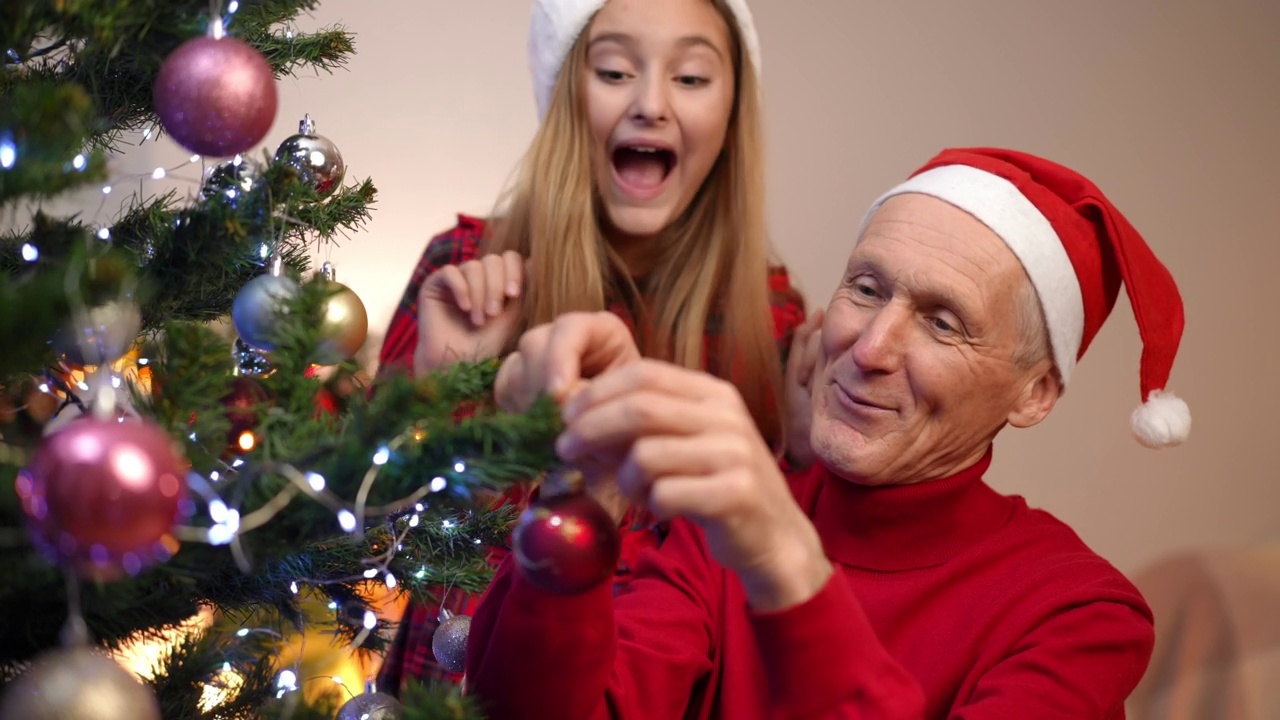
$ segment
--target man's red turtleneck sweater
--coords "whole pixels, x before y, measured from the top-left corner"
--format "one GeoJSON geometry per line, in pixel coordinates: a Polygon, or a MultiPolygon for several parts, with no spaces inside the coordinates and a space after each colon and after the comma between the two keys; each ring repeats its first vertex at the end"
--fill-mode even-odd
{"type": "Polygon", "coordinates": [[[950,478],[916,485],[873,488],[851,484],[818,466],[790,479],[795,497],[817,527],[836,573],[817,595],[799,606],[766,615],[750,611],[738,580],[711,559],[699,528],[677,520],[663,545],[641,557],[628,592],[613,599],[607,585],[570,598],[545,593],[525,582],[508,559],[473,618],[468,651],[467,690],[488,706],[491,720],[604,718],[744,720],[794,718],[986,718],[1123,718],[1123,701],[1142,676],[1153,648],[1151,612],[1136,589],[1064,524],[1018,498],[999,495],[982,481],[991,453],[976,465],[950,478]]]}

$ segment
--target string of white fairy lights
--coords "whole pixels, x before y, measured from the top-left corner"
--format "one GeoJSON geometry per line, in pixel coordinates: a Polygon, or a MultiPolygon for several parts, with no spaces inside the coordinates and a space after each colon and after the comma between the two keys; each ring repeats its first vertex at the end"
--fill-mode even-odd
{"type": "MultiPolygon", "coordinates": [[[[289,482],[274,497],[243,517],[215,489],[222,479],[239,471],[245,461],[237,457],[206,476],[193,472],[188,474],[188,488],[205,502],[211,526],[174,526],[172,533],[177,540],[228,546],[243,573],[253,569],[241,542],[243,535],[267,524],[301,494],[331,510],[341,530],[362,541],[368,517],[387,518],[403,514],[401,528],[395,531],[385,550],[360,562],[367,568],[356,576],[322,579],[299,577],[290,581],[290,592],[299,594],[299,584],[317,586],[372,580],[382,576],[386,588],[393,589],[400,583],[390,568],[408,534],[422,524],[423,499],[448,488],[450,480],[439,474],[410,495],[377,507],[366,503],[381,469],[389,462],[392,453],[409,440],[421,440],[421,434],[411,428],[374,451],[354,501],[347,502],[327,489],[327,480],[317,472],[303,471],[289,463],[275,463],[260,472],[278,474],[289,482]]],[[[173,179],[199,185],[204,183],[213,169],[200,154],[195,154],[172,166],[158,166],[149,172],[121,174],[100,186],[101,200],[92,217],[99,218],[116,186],[138,181],[140,194],[148,181],[173,179]],[[200,163],[198,179],[181,171],[200,163]]],[[[75,384],[81,392],[95,391],[89,402],[94,405],[105,403],[118,407],[127,380],[105,363],[94,370],[95,375],[107,374],[107,383],[95,382],[101,378],[87,377],[75,384]]],[[[220,0],[211,0],[211,33],[216,37],[223,35],[239,6],[238,0],[230,0],[223,14],[220,0]]],[[[298,689],[297,673],[305,643],[305,633],[300,633],[302,645],[293,669],[282,669],[277,676],[278,697],[298,689]]],[[[13,135],[0,132],[0,169],[10,169],[21,161],[13,135]]],[[[74,318],[82,325],[89,317],[78,292],[72,291],[80,278],[68,276],[67,285],[74,318]]],[[[377,614],[366,608],[361,619],[361,629],[349,646],[357,649],[377,627],[377,614]]],[[[89,164],[85,153],[77,153],[66,165],[66,172],[83,172],[89,164]]],[[[19,250],[23,260],[31,264],[40,260],[40,248],[28,242],[19,250]]],[[[262,632],[284,641],[284,635],[270,628],[242,627],[235,633],[239,637],[262,632]]],[[[110,227],[100,224],[92,234],[104,243],[112,240],[110,227]]],[[[82,637],[87,633],[82,621],[69,620],[68,631],[82,637]]],[[[156,125],[143,130],[139,144],[160,136],[156,125]]],[[[468,471],[465,461],[455,460],[451,470],[460,476],[468,471]]],[[[303,682],[327,678],[351,692],[339,676],[319,676],[303,682]]],[[[273,253],[265,242],[259,248],[264,263],[273,253]]],[[[47,381],[37,386],[45,394],[57,394],[47,381]]],[[[446,530],[458,527],[452,520],[440,521],[446,530]]],[[[238,165],[245,160],[239,153],[227,163],[238,165]]],[[[288,27],[283,36],[291,40],[296,32],[288,27]]],[[[149,358],[138,358],[137,366],[149,365],[149,358]]],[[[329,602],[329,610],[340,610],[336,601],[329,602]]],[[[9,58],[17,61],[16,51],[9,50],[9,58]]],[[[73,607],[71,615],[79,617],[79,607],[73,607]]],[[[78,605],[78,587],[71,604],[78,605]]],[[[238,191],[233,187],[224,190],[232,195],[238,191]]],[[[425,575],[424,568],[416,573],[418,579],[425,575]]],[[[121,294],[129,299],[131,288],[121,294]]],[[[222,670],[232,670],[228,661],[222,670]]]]}

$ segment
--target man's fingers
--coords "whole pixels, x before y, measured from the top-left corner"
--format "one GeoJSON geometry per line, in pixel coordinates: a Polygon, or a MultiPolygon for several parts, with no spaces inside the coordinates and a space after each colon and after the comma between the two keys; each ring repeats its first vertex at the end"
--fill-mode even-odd
{"type": "Polygon", "coordinates": [[[510,412],[520,412],[526,409],[520,397],[525,380],[525,359],[518,350],[509,354],[501,365],[495,379],[494,392],[496,401],[503,410],[510,412]]]}
{"type": "Polygon", "coordinates": [[[591,378],[607,369],[640,357],[628,327],[614,314],[602,311],[591,313],[576,313],[562,316],[550,326],[550,334],[544,352],[545,364],[540,370],[544,372],[547,391],[560,402],[578,380],[591,378]]]}
{"type": "Polygon", "coordinates": [[[652,390],[638,390],[588,407],[575,415],[565,414],[569,425],[557,440],[556,450],[565,461],[573,462],[583,456],[616,453],[642,438],[657,436],[685,436],[704,432],[711,427],[725,426],[726,412],[720,407],[652,390]]]}
{"type": "Polygon", "coordinates": [[[652,391],[674,399],[723,403],[732,402],[734,398],[740,398],[733,386],[711,376],[660,361],[642,359],[625,365],[593,379],[591,383],[567,400],[565,404],[565,415],[567,420],[572,420],[579,413],[589,408],[641,390],[652,391]]]}
{"type": "Polygon", "coordinates": [[[706,433],[693,436],[663,436],[645,437],[634,444],[616,473],[620,487],[637,488],[672,477],[707,477],[724,471],[728,468],[743,466],[750,461],[751,447],[742,438],[731,433],[706,433]]]}
{"type": "Polygon", "coordinates": [[[611,312],[570,313],[549,324],[536,327],[524,333],[517,343],[517,355],[511,356],[500,370],[501,384],[502,402],[525,407],[539,394],[546,393],[562,404],[571,393],[580,393],[583,381],[614,365],[640,357],[629,330],[625,324],[611,312]]]}
{"type": "Polygon", "coordinates": [[[725,508],[735,500],[734,494],[739,490],[746,492],[746,483],[735,481],[740,475],[736,472],[726,472],[708,476],[671,475],[662,478],[649,488],[645,504],[660,519],[683,517],[696,521],[719,517],[726,513],[725,508]]]}

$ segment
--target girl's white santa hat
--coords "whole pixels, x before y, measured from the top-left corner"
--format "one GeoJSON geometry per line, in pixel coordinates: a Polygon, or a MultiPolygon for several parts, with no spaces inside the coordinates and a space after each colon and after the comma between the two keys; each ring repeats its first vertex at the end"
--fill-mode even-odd
{"type": "MultiPolygon", "coordinates": [[[[532,16],[528,39],[528,50],[539,121],[545,118],[559,72],[569,51],[595,14],[608,0],[534,0],[532,16]]],[[[747,54],[757,74],[761,71],[759,42],[751,13],[745,0],[725,0],[735,19],[747,54]]]]}
{"type": "Polygon", "coordinates": [[[863,222],[863,228],[879,206],[890,197],[910,192],[935,197],[970,213],[1002,238],[1022,263],[1036,291],[1043,310],[1055,363],[1065,387],[1073,370],[1113,308],[1121,282],[1125,286],[1143,343],[1140,365],[1141,406],[1131,416],[1132,431],[1140,443],[1155,448],[1174,446],[1188,438],[1191,422],[1189,409],[1184,401],[1165,390],[1184,327],[1184,310],[1175,280],[1134,227],[1091,181],[1063,166],[1026,153],[994,148],[945,149],[904,182],[875,201],[863,222]]]}

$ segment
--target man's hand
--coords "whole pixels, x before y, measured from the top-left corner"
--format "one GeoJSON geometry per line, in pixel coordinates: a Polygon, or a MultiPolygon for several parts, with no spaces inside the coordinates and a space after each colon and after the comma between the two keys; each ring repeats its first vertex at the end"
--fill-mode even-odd
{"type": "Polygon", "coordinates": [[[418,312],[419,334],[414,357],[415,374],[423,374],[461,360],[479,360],[497,355],[513,331],[519,318],[526,266],[520,254],[510,251],[500,255],[492,254],[462,264],[443,267],[428,276],[419,291],[418,312]]]}
{"type": "MultiPolygon", "coordinates": [[[[616,315],[607,312],[587,313],[580,312],[562,315],[551,323],[534,328],[522,335],[516,350],[504,360],[495,381],[495,397],[501,407],[510,411],[525,411],[541,394],[548,394],[561,403],[590,379],[607,370],[637,361],[641,356],[629,329],[616,315]]],[[[581,472],[586,491],[606,509],[616,522],[622,521],[629,504],[619,492],[614,481],[617,464],[615,459],[582,457],[572,467],[581,472]]],[[[557,492],[565,490],[553,475],[544,491],[557,492]]]]}
{"type": "Polygon", "coordinates": [[[733,386],[709,375],[650,360],[636,360],[605,372],[573,394],[564,407],[566,429],[556,444],[559,454],[570,463],[586,458],[598,463],[616,463],[618,487],[635,503],[645,503],[661,517],[683,516],[702,526],[716,560],[739,575],[754,609],[768,611],[801,604],[819,591],[832,572],[815,529],[794,500],[766,442],[761,438],[741,397],[733,386]]]}
{"type": "Polygon", "coordinates": [[[817,367],[820,357],[820,345],[821,331],[824,314],[822,309],[818,309],[797,328],[793,336],[784,375],[784,399],[788,422],[788,432],[786,455],[789,464],[796,469],[806,468],[817,460],[810,443],[810,434],[812,423],[812,379],[817,376],[817,367]]]}
{"type": "Polygon", "coordinates": [[[506,410],[520,412],[527,410],[541,394],[548,394],[561,403],[585,381],[607,370],[639,360],[640,353],[627,325],[614,314],[602,311],[567,313],[550,323],[531,329],[521,336],[516,350],[504,360],[495,381],[495,395],[500,406],[506,410]]]}

